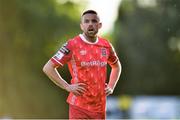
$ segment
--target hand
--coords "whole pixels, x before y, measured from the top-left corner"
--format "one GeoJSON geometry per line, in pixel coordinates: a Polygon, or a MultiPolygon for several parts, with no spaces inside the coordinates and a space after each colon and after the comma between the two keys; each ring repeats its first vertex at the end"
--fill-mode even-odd
{"type": "Polygon", "coordinates": [[[113,89],[111,88],[107,85],[105,89],[106,96],[107,96],[113,93],[113,89]]]}
{"type": "Polygon", "coordinates": [[[67,87],[66,89],[68,92],[72,92],[74,95],[79,96],[83,95],[87,90],[86,85],[87,84],[81,83],[75,83],[77,84],[72,84],[67,87]]]}

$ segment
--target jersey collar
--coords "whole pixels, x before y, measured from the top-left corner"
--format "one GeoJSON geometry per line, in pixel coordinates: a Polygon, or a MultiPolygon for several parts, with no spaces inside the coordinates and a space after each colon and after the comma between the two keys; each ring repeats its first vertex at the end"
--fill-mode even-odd
{"type": "Polygon", "coordinates": [[[98,43],[99,40],[97,36],[97,38],[95,42],[90,42],[87,40],[86,39],[82,34],[79,34],[79,37],[85,42],[89,44],[94,44],[98,43]]]}

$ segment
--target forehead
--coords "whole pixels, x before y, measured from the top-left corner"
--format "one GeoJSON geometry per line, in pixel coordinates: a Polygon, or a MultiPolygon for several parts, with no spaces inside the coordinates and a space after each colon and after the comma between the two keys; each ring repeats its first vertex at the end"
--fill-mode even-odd
{"type": "Polygon", "coordinates": [[[91,19],[89,20],[94,19],[95,19],[99,21],[99,19],[98,15],[89,13],[84,15],[83,15],[81,19],[83,20],[87,19],[91,19]]]}

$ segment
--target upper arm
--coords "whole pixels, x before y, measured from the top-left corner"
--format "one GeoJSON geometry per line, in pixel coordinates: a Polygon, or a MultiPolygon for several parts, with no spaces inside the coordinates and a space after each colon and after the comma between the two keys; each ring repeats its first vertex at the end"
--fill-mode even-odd
{"type": "Polygon", "coordinates": [[[44,65],[43,70],[45,72],[46,74],[46,72],[56,68],[60,66],[55,64],[50,60],[44,65]]]}
{"type": "Polygon", "coordinates": [[[121,70],[121,64],[119,60],[117,62],[113,64],[108,64],[112,67],[110,68],[120,68],[121,70]]]}
{"type": "Polygon", "coordinates": [[[119,60],[119,59],[115,51],[115,50],[111,44],[110,43],[109,50],[108,63],[111,67],[112,66],[118,62],[119,60]]]}

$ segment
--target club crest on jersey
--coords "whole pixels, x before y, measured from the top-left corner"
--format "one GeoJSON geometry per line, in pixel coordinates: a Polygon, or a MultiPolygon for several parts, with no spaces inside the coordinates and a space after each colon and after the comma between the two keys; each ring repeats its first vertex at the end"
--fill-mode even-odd
{"type": "Polygon", "coordinates": [[[80,55],[86,55],[87,51],[85,50],[81,50],[80,53],[80,55]]]}
{"type": "Polygon", "coordinates": [[[66,46],[67,46],[67,43],[65,43],[60,49],[60,50],[62,53],[67,55],[70,51],[66,46]]]}
{"type": "Polygon", "coordinates": [[[101,48],[101,55],[103,56],[107,56],[106,49],[107,48],[101,48]]]}

